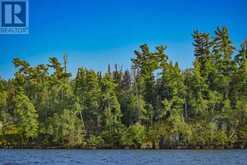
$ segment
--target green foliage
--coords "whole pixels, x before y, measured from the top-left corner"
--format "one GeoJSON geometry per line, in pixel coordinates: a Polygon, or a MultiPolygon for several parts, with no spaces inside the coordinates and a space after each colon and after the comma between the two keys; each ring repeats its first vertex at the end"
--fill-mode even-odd
{"type": "Polygon", "coordinates": [[[15,107],[14,112],[16,119],[15,121],[17,130],[17,134],[20,135],[22,141],[20,142],[27,142],[25,141],[30,139],[28,138],[35,138],[38,134],[38,122],[37,120],[38,116],[36,112],[35,108],[28,98],[28,97],[23,94],[22,91],[17,91],[16,97],[15,100],[15,107]]]}
{"type": "Polygon", "coordinates": [[[134,146],[136,148],[140,148],[143,143],[144,143],[145,137],[145,130],[144,126],[140,125],[142,124],[137,123],[136,124],[129,126],[129,127],[126,131],[122,137],[122,139],[121,140],[123,145],[132,146],[134,146]]]}
{"type": "Polygon", "coordinates": [[[193,128],[192,131],[193,132],[192,137],[191,143],[195,145],[210,145],[214,143],[215,132],[217,131],[217,125],[216,127],[215,123],[208,123],[204,121],[200,122],[198,122],[193,124],[192,127],[193,128]]]}
{"type": "Polygon", "coordinates": [[[98,78],[97,74],[93,71],[88,70],[83,68],[80,68],[77,73],[77,76],[75,80],[75,86],[74,88],[75,94],[78,98],[80,104],[82,116],[85,122],[85,126],[89,131],[93,133],[97,133],[100,126],[102,115],[100,111],[100,87],[98,78]]]}
{"type": "Polygon", "coordinates": [[[112,144],[117,146],[120,144],[120,140],[124,126],[121,122],[121,119],[122,115],[119,102],[114,91],[116,86],[111,78],[108,74],[102,79],[101,84],[101,89],[103,93],[102,95],[101,102],[101,106],[103,113],[104,120],[103,121],[103,129],[102,136],[104,140],[107,144],[112,144]]]}
{"type": "Polygon", "coordinates": [[[92,135],[88,140],[88,145],[94,146],[97,147],[95,146],[100,146],[105,143],[104,142],[104,141],[101,136],[96,136],[92,135]]]}
{"type": "Polygon", "coordinates": [[[128,102],[126,104],[126,108],[124,112],[124,114],[126,118],[128,125],[133,124],[137,122],[140,122],[146,120],[147,110],[146,112],[145,106],[145,102],[141,96],[132,96],[134,95],[130,96],[128,102]]]}
{"type": "Polygon", "coordinates": [[[16,58],[12,60],[16,70],[14,78],[9,80],[0,79],[0,145],[49,145],[107,147],[131,147],[135,148],[146,147],[158,148],[180,146],[201,146],[205,147],[234,146],[241,147],[247,145],[247,40],[242,43],[238,52],[233,45],[226,27],[217,28],[214,35],[197,31],[193,32],[194,59],[192,68],[181,70],[178,64],[171,61],[166,53],[166,46],[157,46],[153,51],[147,44],[141,45],[139,50],[135,51],[135,55],[132,59],[132,70],[124,70],[116,64],[113,69],[108,65],[108,72],[103,73],[79,67],[76,77],[72,77],[67,68],[68,60],[66,55],[63,62],[54,57],[49,58],[48,64],[31,65],[26,61],[16,58]]]}
{"type": "Polygon", "coordinates": [[[69,110],[64,110],[63,113],[59,114],[55,114],[54,116],[49,118],[47,131],[47,134],[51,136],[53,140],[56,144],[71,145],[76,145],[83,144],[84,142],[84,134],[85,134],[83,126],[81,123],[81,122],[74,113],[69,110]]]}

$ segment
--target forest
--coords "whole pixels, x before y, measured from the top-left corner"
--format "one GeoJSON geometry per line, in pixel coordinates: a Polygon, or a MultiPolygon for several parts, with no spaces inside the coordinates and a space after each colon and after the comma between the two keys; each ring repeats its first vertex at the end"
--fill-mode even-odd
{"type": "Polygon", "coordinates": [[[145,44],[141,45],[134,53],[131,62],[131,68],[124,70],[119,65],[109,66],[107,70],[103,72],[96,71],[82,67],[78,69],[74,76],[68,71],[68,56],[64,56],[63,62],[54,57],[49,58],[47,64],[33,66],[26,61],[15,57],[12,62],[16,69],[14,76],[10,79],[0,78],[0,147],[51,147],[86,148],[148,148],[152,149],[177,148],[247,148],[247,40],[237,47],[233,45],[227,27],[218,27],[213,34],[197,31],[193,32],[194,59],[191,68],[181,69],[179,64],[170,60],[166,52],[167,46],[158,46],[154,49],[145,44]]]}

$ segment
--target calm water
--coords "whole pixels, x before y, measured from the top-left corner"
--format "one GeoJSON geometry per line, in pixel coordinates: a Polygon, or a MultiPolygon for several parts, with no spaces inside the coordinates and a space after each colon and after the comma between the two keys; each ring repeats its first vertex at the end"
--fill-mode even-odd
{"type": "Polygon", "coordinates": [[[31,150],[27,149],[23,150],[19,149],[12,149],[8,150],[0,149],[0,164],[7,165],[27,165],[32,164],[45,165],[49,164],[54,165],[72,165],[77,164],[94,165],[98,164],[109,165],[161,165],[159,164],[166,165],[164,164],[171,165],[247,165],[247,150],[213,150],[215,151],[207,150],[155,150],[157,151],[149,150],[85,150],[31,150]]]}

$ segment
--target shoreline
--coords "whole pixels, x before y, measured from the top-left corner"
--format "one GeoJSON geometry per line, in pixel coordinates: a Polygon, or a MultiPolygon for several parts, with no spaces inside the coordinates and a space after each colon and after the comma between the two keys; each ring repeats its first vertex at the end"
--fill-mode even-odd
{"type": "Polygon", "coordinates": [[[27,145],[23,146],[0,146],[0,149],[71,149],[90,150],[243,150],[241,149],[245,150],[247,149],[247,145],[237,146],[169,146],[157,148],[147,147],[136,148],[134,147],[109,147],[101,146],[103,147],[84,146],[40,146],[34,145],[36,146],[30,145],[27,145]]]}

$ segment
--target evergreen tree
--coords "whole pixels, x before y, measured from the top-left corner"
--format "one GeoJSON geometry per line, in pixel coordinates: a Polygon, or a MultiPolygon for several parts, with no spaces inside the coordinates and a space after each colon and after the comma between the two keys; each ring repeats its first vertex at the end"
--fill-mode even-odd
{"type": "Polygon", "coordinates": [[[103,129],[102,135],[104,139],[107,144],[119,145],[123,127],[124,127],[122,123],[121,122],[122,113],[121,112],[120,105],[116,96],[115,91],[114,91],[116,86],[109,74],[106,74],[103,78],[101,82],[101,90],[102,94],[101,101],[101,106],[104,118],[103,123],[104,124],[103,129]]]}
{"type": "Polygon", "coordinates": [[[20,73],[16,73],[16,86],[17,86],[16,90],[16,94],[14,102],[14,110],[13,110],[15,118],[15,123],[17,130],[17,134],[20,136],[20,140],[21,144],[28,142],[30,139],[35,138],[38,134],[38,119],[37,121],[38,116],[35,108],[28,97],[25,95],[23,87],[24,81],[24,77],[20,73]]]}
{"type": "Polygon", "coordinates": [[[100,90],[99,81],[97,75],[94,71],[90,71],[86,69],[82,68],[81,67],[78,71],[77,76],[75,82],[75,93],[79,100],[80,104],[82,108],[83,120],[84,118],[86,128],[90,131],[87,133],[91,133],[99,132],[101,121],[102,123],[102,114],[100,111],[100,90]]]}
{"type": "Polygon", "coordinates": [[[65,54],[63,63],[54,57],[49,58],[48,64],[41,64],[34,66],[19,58],[12,59],[16,69],[16,73],[13,79],[5,80],[0,78],[0,146],[29,145],[49,145],[89,147],[107,147],[111,148],[127,147],[136,148],[147,147],[158,148],[179,146],[192,147],[246,147],[247,141],[247,40],[242,43],[239,51],[235,53],[235,49],[230,38],[226,27],[216,29],[215,36],[211,36],[207,33],[197,31],[193,32],[193,40],[195,58],[192,67],[184,70],[180,69],[179,64],[171,62],[165,52],[166,47],[158,46],[153,52],[146,43],[140,46],[140,50],[135,51],[135,56],[132,60],[132,70],[124,70],[116,64],[113,69],[108,65],[108,72],[97,72],[84,68],[79,68],[75,78],[68,72],[68,58],[65,54]]]}

